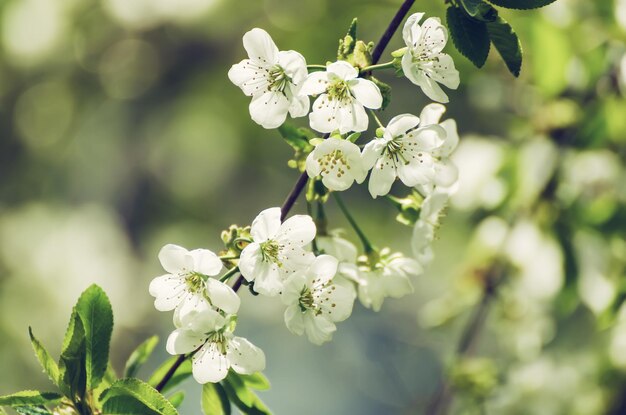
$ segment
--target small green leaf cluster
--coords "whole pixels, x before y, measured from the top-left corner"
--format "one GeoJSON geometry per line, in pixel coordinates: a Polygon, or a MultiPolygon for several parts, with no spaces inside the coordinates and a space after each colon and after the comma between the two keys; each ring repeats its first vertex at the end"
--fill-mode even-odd
{"type": "Polygon", "coordinates": [[[517,77],[520,73],[522,62],[522,47],[519,38],[508,22],[500,16],[495,6],[512,9],[529,9],[540,8],[553,2],[556,0],[492,0],[488,2],[483,0],[457,0],[452,2],[447,11],[447,22],[455,47],[477,67],[482,67],[486,61],[492,43],[512,74],[517,77]]]}

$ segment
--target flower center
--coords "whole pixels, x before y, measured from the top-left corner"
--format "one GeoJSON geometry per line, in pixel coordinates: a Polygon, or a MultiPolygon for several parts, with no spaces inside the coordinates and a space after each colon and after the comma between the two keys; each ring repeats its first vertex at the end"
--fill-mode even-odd
{"type": "Polygon", "coordinates": [[[317,159],[322,169],[321,171],[321,175],[324,176],[330,173],[335,170],[337,177],[343,176],[346,172],[346,170],[351,170],[345,155],[341,150],[336,149],[331,152],[325,154],[317,159]]]}
{"type": "Polygon", "coordinates": [[[344,80],[339,79],[331,82],[328,86],[326,91],[330,100],[336,100],[342,102],[346,102],[350,100],[351,96],[349,88],[347,84],[344,80]]]}
{"type": "Polygon", "coordinates": [[[185,281],[187,285],[189,292],[194,293],[198,293],[204,290],[205,286],[205,281],[206,277],[202,274],[195,272],[191,272],[186,276],[185,281]]]}
{"type": "Polygon", "coordinates": [[[287,86],[291,79],[285,72],[284,68],[279,65],[275,65],[268,70],[268,91],[272,91],[283,92],[287,86]]]}
{"type": "Polygon", "coordinates": [[[210,333],[209,333],[207,338],[207,342],[214,344],[216,349],[223,355],[226,355],[227,351],[227,347],[228,341],[226,337],[222,331],[215,331],[210,333]]]}
{"type": "Polygon", "coordinates": [[[389,141],[383,151],[383,155],[387,152],[388,157],[398,162],[402,161],[405,164],[409,164],[409,160],[405,156],[403,152],[404,144],[401,139],[402,139],[403,135],[399,135],[401,136],[395,137],[389,141]]]}
{"type": "Polygon", "coordinates": [[[282,264],[279,259],[279,255],[281,250],[281,246],[276,241],[272,240],[268,240],[260,244],[261,252],[263,261],[277,264],[281,268],[282,264]]]}
{"type": "MultiPolygon", "coordinates": [[[[330,297],[329,293],[337,289],[330,279],[323,283],[322,283],[320,279],[315,279],[312,287],[304,287],[300,293],[299,304],[300,309],[303,313],[310,309],[313,312],[315,316],[321,315],[323,311],[322,306],[325,302],[330,301],[330,297]]],[[[333,303],[330,306],[334,308],[337,305],[333,303]]]]}

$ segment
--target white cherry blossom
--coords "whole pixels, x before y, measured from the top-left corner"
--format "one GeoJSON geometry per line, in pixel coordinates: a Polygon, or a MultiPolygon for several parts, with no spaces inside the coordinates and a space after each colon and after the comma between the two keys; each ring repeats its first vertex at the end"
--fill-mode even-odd
{"type": "MultiPolygon", "coordinates": [[[[446,110],[445,106],[437,103],[433,103],[425,106],[420,115],[421,120],[420,124],[422,127],[432,125],[440,125],[445,131],[445,135],[443,139],[432,152],[434,159],[434,178],[433,185],[444,187],[450,187],[456,183],[458,176],[458,170],[455,164],[450,160],[450,156],[456,148],[459,142],[456,121],[452,119],[448,119],[440,123],[440,119],[446,110]]],[[[435,143],[441,137],[430,137],[435,143]]]]}
{"type": "Polygon", "coordinates": [[[302,55],[294,51],[279,51],[269,34],[261,29],[255,28],[243,35],[243,43],[249,57],[232,66],[228,73],[229,79],[247,95],[253,97],[249,107],[252,119],[265,128],[276,128],[283,124],[288,113],[293,117],[301,117],[307,114],[309,109],[309,96],[299,94],[299,89],[307,74],[306,61],[302,55]]]}
{"type": "Polygon", "coordinates": [[[442,84],[449,88],[454,89],[458,88],[460,81],[458,72],[450,55],[441,52],[448,40],[448,33],[446,27],[442,25],[439,19],[432,17],[425,20],[422,26],[419,22],[425,13],[415,13],[408,18],[403,29],[403,37],[408,49],[402,58],[402,68],[405,75],[410,81],[419,86],[426,95],[432,100],[444,103],[448,102],[448,97],[438,83],[442,84]]]}
{"type": "Polygon", "coordinates": [[[359,274],[361,280],[358,287],[358,296],[361,303],[366,307],[371,308],[375,311],[380,311],[385,297],[399,298],[414,291],[409,277],[417,275],[422,272],[422,268],[418,262],[412,259],[404,257],[399,253],[395,253],[391,254],[387,248],[380,251],[378,260],[373,264],[369,263],[361,265],[359,274]]]}
{"type": "Polygon", "coordinates": [[[327,70],[310,74],[302,85],[301,93],[309,95],[319,95],[313,104],[312,111],[309,115],[310,125],[314,130],[324,133],[330,133],[337,130],[342,134],[352,131],[361,132],[367,129],[369,120],[364,108],[377,109],[382,106],[382,95],[377,86],[371,81],[358,77],[358,70],[346,61],[337,61],[327,66],[327,70]]]}
{"type": "Polygon", "coordinates": [[[422,203],[419,218],[414,225],[411,243],[414,255],[418,262],[424,266],[428,265],[433,260],[432,243],[435,238],[435,232],[439,224],[439,220],[443,210],[446,206],[450,196],[450,189],[439,187],[435,187],[422,203]]]}
{"type": "Polygon", "coordinates": [[[346,319],[351,315],[354,299],[353,292],[345,286],[335,283],[332,278],[337,274],[338,260],[330,255],[319,255],[310,265],[306,271],[294,274],[286,281],[281,296],[282,300],[288,307],[285,312],[285,322],[289,330],[294,334],[301,335],[305,333],[311,342],[318,345],[330,340],[336,328],[335,323],[346,319]]]}
{"type": "Polygon", "coordinates": [[[167,244],[159,251],[159,259],[163,267],[168,273],[152,280],[149,287],[150,294],[155,297],[155,308],[160,311],[168,311],[176,309],[177,313],[184,313],[197,307],[208,305],[221,309],[228,313],[235,313],[239,308],[240,300],[236,293],[227,285],[216,279],[209,277],[218,275],[222,268],[222,261],[212,252],[205,249],[198,249],[190,251],[177,245],[167,244]]]}
{"type": "Polygon", "coordinates": [[[288,276],[310,264],[315,256],[303,248],[312,241],[315,236],[316,230],[315,225],[311,217],[306,215],[294,215],[281,224],[281,209],[276,207],[264,210],[253,221],[250,232],[253,242],[246,246],[240,255],[239,268],[242,275],[249,281],[254,281],[254,289],[259,293],[270,296],[278,294],[282,288],[283,282],[288,276]]]}
{"type": "Polygon", "coordinates": [[[367,171],[363,165],[360,148],[357,145],[347,140],[333,136],[324,140],[319,144],[315,148],[308,156],[306,160],[306,170],[309,177],[314,178],[318,176],[322,176],[322,182],[328,189],[336,191],[342,191],[348,189],[354,182],[361,183],[366,179],[367,171]]]}
{"type": "Polygon", "coordinates": [[[169,353],[175,355],[195,352],[192,358],[192,373],[195,380],[199,383],[218,382],[224,379],[228,373],[229,367],[239,374],[251,374],[265,369],[265,356],[263,351],[244,338],[233,335],[234,324],[215,310],[205,309],[200,312],[190,314],[180,319],[177,329],[172,332],[168,338],[166,348],[169,353]]]}
{"type": "Polygon", "coordinates": [[[372,197],[386,195],[397,177],[406,185],[411,187],[432,182],[436,174],[434,153],[444,140],[446,132],[444,128],[436,124],[418,128],[421,119],[411,114],[402,114],[393,118],[384,130],[382,138],[377,138],[369,142],[363,150],[363,159],[365,167],[372,169],[368,187],[372,197]]]}
{"type": "Polygon", "coordinates": [[[317,246],[321,253],[328,254],[332,256],[338,260],[338,267],[337,272],[333,280],[336,284],[340,284],[347,288],[353,293],[353,297],[357,296],[356,287],[360,281],[359,273],[357,265],[358,251],[355,245],[342,237],[339,230],[330,231],[329,235],[319,236],[316,238],[317,246]]]}

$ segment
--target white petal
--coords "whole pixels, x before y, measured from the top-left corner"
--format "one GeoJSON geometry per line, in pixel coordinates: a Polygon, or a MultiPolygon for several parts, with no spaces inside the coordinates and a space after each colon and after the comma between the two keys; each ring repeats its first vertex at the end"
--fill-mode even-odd
{"type": "Polygon", "coordinates": [[[402,275],[392,275],[390,276],[385,276],[385,284],[386,292],[387,296],[394,298],[400,298],[405,295],[413,292],[413,287],[410,280],[406,276],[402,275]]]}
{"type": "Polygon", "coordinates": [[[421,152],[436,153],[443,143],[446,137],[446,132],[444,128],[437,124],[432,124],[427,126],[418,128],[417,130],[414,130],[408,134],[409,138],[407,138],[415,143],[411,150],[421,152]]]}
{"type": "Polygon", "coordinates": [[[211,278],[207,280],[207,291],[209,299],[214,306],[229,314],[236,314],[240,306],[240,297],[235,293],[231,287],[220,281],[211,278]]]}
{"type": "Polygon", "coordinates": [[[363,272],[362,275],[364,283],[360,284],[358,288],[358,296],[360,301],[365,307],[370,308],[374,311],[379,311],[384,301],[386,293],[384,285],[381,283],[382,279],[381,273],[376,271],[371,271],[369,272],[363,272]]]}
{"type": "Polygon", "coordinates": [[[376,161],[380,158],[385,147],[385,142],[381,139],[374,139],[366,144],[363,150],[362,157],[363,164],[364,168],[369,169],[373,168],[376,163],[376,161]]]}
{"type": "Polygon", "coordinates": [[[438,154],[444,157],[448,157],[454,150],[458,146],[459,138],[457,130],[457,125],[454,119],[448,119],[439,124],[444,128],[446,132],[446,137],[442,145],[438,150],[438,154]]]}
{"type": "Polygon", "coordinates": [[[327,189],[334,191],[344,191],[351,187],[354,181],[353,175],[346,174],[342,174],[340,177],[337,173],[337,170],[334,170],[329,173],[323,176],[322,182],[327,189]]]}
{"type": "Polygon", "coordinates": [[[382,95],[378,87],[372,81],[360,78],[358,78],[349,82],[349,89],[356,99],[358,101],[364,106],[371,109],[379,109],[382,105],[382,95]]]}
{"type": "Polygon", "coordinates": [[[324,252],[333,256],[341,262],[356,263],[358,251],[355,245],[351,242],[338,236],[318,236],[317,240],[318,248],[324,252]]]}
{"type": "Polygon", "coordinates": [[[314,254],[300,247],[292,246],[280,256],[283,267],[280,268],[281,274],[283,279],[290,275],[306,270],[315,258],[314,254]]]}
{"type": "Polygon", "coordinates": [[[425,13],[413,13],[407,20],[403,28],[403,38],[405,42],[408,47],[411,47],[418,41],[420,33],[421,33],[419,23],[425,13]]]}
{"type": "Polygon", "coordinates": [[[200,333],[210,332],[222,327],[224,323],[224,319],[211,305],[202,295],[188,295],[174,313],[174,323],[176,327],[187,329],[200,333]]]}
{"type": "Polygon", "coordinates": [[[264,29],[254,28],[243,35],[243,43],[250,59],[262,65],[270,66],[276,63],[278,59],[278,49],[269,34],[264,29]]]}
{"type": "Polygon", "coordinates": [[[293,304],[286,309],[284,315],[285,323],[288,329],[293,333],[297,335],[302,335],[304,332],[304,314],[301,310],[298,304],[293,304]]]}
{"type": "Polygon", "coordinates": [[[421,121],[422,126],[426,126],[434,124],[438,124],[442,115],[447,111],[445,106],[439,103],[430,103],[424,107],[420,115],[421,121]]]}
{"type": "Polygon", "coordinates": [[[184,329],[177,329],[170,334],[167,340],[166,347],[167,352],[173,355],[190,353],[200,347],[206,339],[206,335],[200,334],[200,335],[190,330],[184,329]]]}
{"type": "Polygon", "coordinates": [[[377,161],[371,172],[368,188],[373,198],[380,196],[386,195],[390,190],[396,177],[396,170],[393,162],[386,157],[380,157],[377,161]]]}
{"type": "Polygon", "coordinates": [[[251,243],[243,249],[240,258],[238,265],[241,273],[247,281],[252,281],[256,278],[255,271],[259,266],[262,262],[262,258],[260,245],[257,243],[251,243]]]}
{"type": "Polygon", "coordinates": [[[439,186],[446,187],[450,187],[457,181],[458,177],[458,170],[455,164],[450,160],[446,159],[434,164],[435,174],[434,179],[435,183],[439,186]]]}
{"type": "Polygon", "coordinates": [[[336,100],[329,100],[327,94],[321,94],[314,102],[312,106],[312,111],[309,115],[310,126],[315,130],[322,133],[329,133],[339,128],[339,114],[340,102],[336,100]]]}
{"type": "Polygon", "coordinates": [[[265,356],[262,350],[254,345],[246,339],[241,337],[233,337],[230,341],[228,345],[227,357],[234,371],[241,374],[250,374],[264,370],[266,365],[265,356]]]}
{"type": "Polygon", "coordinates": [[[185,248],[172,244],[166,244],[160,251],[158,255],[159,260],[163,268],[168,272],[174,274],[178,274],[190,269],[193,264],[192,258],[188,256],[188,252],[185,248]]]}
{"type": "Polygon", "coordinates": [[[389,132],[391,134],[391,138],[393,138],[406,134],[406,132],[416,127],[420,124],[420,118],[414,115],[410,114],[401,114],[391,119],[385,129],[385,132],[389,132]]]}
{"type": "Polygon", "coordinates": [[[340,79],[347,81],[358,77],[358,70],[349,63],[345,61],[337,61],[327,66],[327,70],[331,75],[334,75],[340,79]]]}
{"type": "Polygon", "coordinates": [[[434,178],[434,170],[432,160],[427,153],[422,153],[425,160],[412,161],[408,164],[401,163],[396,170],[399,178],[406,186],[413,187],[417,185],[426,184],[432,182],[434,178]],[[425,161],[422,163],[419,161],[425,161]]]}
{"type": "Polygon", "coordinates": [[[250,232],[254,241],[258,243],[274,238],[278,232],[281,225],[281,209],[277,207],[266,209],[259,213],[252,223],[250,232]]]}
{"type": "Polygon", "coordinates": [[[228,73],[229,79],[237,86],[241,88],[244,93],[249,96],[262,91],[266,89],[268,85],[268,78],[265,72],[265,69],[260,67],[255,63],[249,59],[245,59],[239,63],[232,66],[228,73]]]}
{"type": "Polygon", "coordinates": [[[280,296],[283,303],[287,305],[297,304],[299,300],[301,292],[306,286],[307,281],[306,276],[302,273],[298,273],[291,276],[285,280],[282,291],[280,296]]]}
{"type": "Polygon", "coordinates": [[[427,70],[431,78],[451,89],[457,89],[460,83],[459,72],[456,70],[453,59],[447,54],[440,53],[436,56],[437,60],[425,66],[425,70],[427,70]]]}
{"type": "Polygon", "coordinates": [[[307,272],[307,277],[309,284],[314,280],[318,280],[318,284],[323,284],[334,277],[337,271],[338,265],[338,260],[334,257],[330,255],[318,255],[315,259],[311,264],[307,272]]]}
{"type": "Polygon", "coordinates": [[[445,103],[449,102],[448,97],[436,81],[426,76],[422,76],[419,84],[418,84],[424,93],[428,97],[433,100],[441,103],[445,103]]]}
{"type": "Polygon", "coordinates": [[[198,272],[205,275],[214,276],[220,272],[222,268],[222,262],[215,253],[209,250],[205,249],[197,249],[190,252],[190,254],[194,261],[193,271],[198,272]]]}
{"type": "Polygon", "coordinates": [[[280,270],[277,264],[266,262],[260,262],[255,269],[255,279],[254,288],[256,292],[268,296],[274,296],[280,293],[283,287],[283,283],[280,270]]]}
{"type": "Polygon", "coordinates": [[[286,220],[280,227],[276,236],[276,240],[283,243],[288,243],[297,247],[301,247],[311,242],[315,236],[316,232],[315,224],[311,217],[307,215],[294,215],[286,220]]]}
{"type": "Polygon", "coordinates": [[[174,275],[168,274],[156,278],[151,281],[149,289],[150,294],[155,297],[154,305],[157,310],[162,311],[170,311],[179,305],[181,301],[187,293],[187,286],[184,278],[174,275]]]}
{"type": "Polygon", "coordinates": [[[294,118],[302,117],[308,114],[310,104],[308,96],[304,95],[296,96],[292,97],[291,102],[289,108],[289,113],[293,119],[294,118]]]}
{"type": "Polygon", "coordinates": [[[310,73],[302,84],[299,93],[303,95],[317,95],[321,94],[325,92],[328,86],[329,78],[328,72],[324,71],[310,73]]]}
{"type": "Polygon", "coordinates": [[[338,114],[339,120],[339,130],[342,135],[351,131],[360,132],[367,130],[369,122],[366,111],[361,103],[354,99],[349,104],[338,104],[339,110],[338,114]]]}
{"type": "Polygon", "coordinates": [[[305,167],[308,175],[310,178],[314,178],[321,174],[322,168],[318,160],[319,157],[323,154],[315,148],[308,156],[305,163],[305,167]]]}
{"type": "Polygon", "coordinates": [[[224,379],[227,375],[230,364],[229,360],[219,351],[215,343],[207,343],[192,358],[192,371],[194,379],[200,384],[204,384],[210,382],[216,383],[224,379]]]}
{"type": "Polygon", "coordinates": [[[420,73],[423,77],[423,72],[419,68],[417,64],[413,62],[413,56],[411,52],[407,51],[403,56],[401,62],[403,73],[413,84],[419,85],[422,83],[420,73]]]}
{"type": "Polygon", "coordinates": [[[448,36],[447,29],[440,22],[439,18],[432,17],[425,20],[421,27],[421,33],[418,47],[423,51],[426,51],[430,53],[439,53],[443,49],[447,42],[448,36]]]}
{"type": "Polygon", "coordinates": [[[276,128],[283,124],[286,118],[290,106],[290,102],[283,93],[275,91],[267,91],[263,93],[253,96],[251,103],[250,101],[249,109],[252,120],[267,129],[271,129],[276,128]]]}
{"type": "Polygon", "coordinates": [[[324,302],[324,311],[329,318],[334,322],[338,322],[346,320],[351,314],[353,308],[354,298],[354,292],[347,287],[339,284],[333,284],[334,289],[330,290],[328,293],[328,300],[324,302]]]}
{"type": "Polygon", "coordinates": [[[317,317],[313,316],[309,311],[304,316],[304,326],[308,339],[313,343],[319,345],[331,340],[333,331],[336,331],[336,327],[334,323],[326,318],[321,316],[317,317]]]}
{"type": "Polygon", "coordinates": [[[278,55],[278,65],[282,67],[287,75],[290,77],[293,84],[298,85],[304,81],[308,74],[305,58],[299,53],[294,51],[280,51],[278,55]]]}

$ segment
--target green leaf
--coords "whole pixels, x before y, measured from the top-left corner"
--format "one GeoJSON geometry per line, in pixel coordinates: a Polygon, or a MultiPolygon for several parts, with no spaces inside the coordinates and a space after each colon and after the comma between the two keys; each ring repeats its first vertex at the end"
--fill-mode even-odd
{"type": "Polygon", "coordinates": [[[522,62],[522,49],[520,41],[517,35],[509,24],[503,19],[503,18],[499,17],[493,22],[487,22],[487,28],[491,41],[506,64],[509,70],[514,76],[518,77],[520,73],[522,62]]]}
{"type": "Polygon", "coordinates": [[[458,8],[452,6],[447,9],[447,22],[453,42],[458,51],[469,59],[473,64],[479,68],[483,66],[489,53],[490,43],[486,25],[485,22],[479,21],[471,18],[458,8]]]}
{"type": "Polygon", "coordinates": [[[489,0],[492,4],[503,7],[513,9],[533,9],[542,7],[548,5],[552,3],[557,0],[489,0]]]}
{"type": "Polygon", "coordinates": [[[0,396],[0,406],[29,406],[52,404],[58,403],[63,397],[57,393],[34,391],[36,390],[27,390],[4,396],[0,396]]]}
{"type": "Polygon", "coordinates": [[[244,375],[240,374],[236,375],[241,378],[248,387],[261,391],[270,389],[271,386],[269,381],[261,372],[257,372],[249,375],[244,375]]]}
{"type": "Polygon", "coordinates": [[[91,390],[99,385],[107,368],[109,352],[110,341],[113,328],[113,315],[110,302],[104,291],[98,285],[92,285],[82,294],[77,303],[75,308],[82,321],[85,332],[85,342],[86,350],[85,365],[87,377],[87,389],[91,390]]]}
{"type": "Polygon", "coordinates": [[[382,103],[380,110],[384,110],[388,106],[391,101],[391,87],[387,84],[379,80],[373,76],[371,76],[370,79],[379,89],[383,98],[382,103]]]}
{"type": "Polygon", "coordinates": [[[82,321],[74,309],[72,313],[68,327],[65,336],[59,362],[59,377],[58,386],[64,394],[74,401],[82,399],[84,397],[86,389],[86,379],[85,358],[86,354],[85,339],[85,335],[82,321]]]}
{"type": "Polygon", "coordinates": [[[176,408],[178,408],[182,403],[184,399],[185,395],[184,391],[180,391],[175,393],[168,397],[168,399],[172,405],[176,408]]]}
{"type": "Polygon", "coordinates": [[[204,415],[231,415],[231,405],[225,390],[221,384],[217,383],[208,383],[203,386],[201,405],[204,415]]]}
{"type": "Polygon", "coordinates": [[[124,413],[129,414],[143,414],[146,412],[121,412],[123,408],[122,405],[128,405],[134,399],[146,407],[153,412],[162,415],[177,415],[178,413],[170,401],[150,385],[136,378],[126,378],[117,381],[99,397],[103,405],[103,413],[110,414],[120,414],[124,413]],[[113,399],[118,397],[124,397],[124,399],[113,399]]]}
{"type": "Polygon", "coordinates": [[[52,358],[48,352],[42,344],[36,339],[34,335],[31,327],[29,327],[29,333],[31,341],[32,346],[34,350],[38,360],[45,372],[47,374],[54,384],[58,386],[59,373],[59,369],[57,363],[52,358]]]}
{"type": "Polygon", "coordinates": [[[498,11],[489,4],[482,0],[459,0],[459,2],[466,13],[472,18],[486,22],[494,21],[498,15],[498,11]]]}
{"type": "MultiPolygon", "coordinates": [[[[187,359],[181,364],[167,383],[163,388],[162,391],[164,393],[181,383],[192,375],[192,365],[191,360],[187,359]]],[[[155,387],[163,378],[178,358],[178,356],[173,356],[165,361],[159,368],[157,368],[150,378],[148,382],[151,386],[155,387]]]]}
{"type": "Polygon", "coordinates": [[[12,408],[21,415],[53,415],[53,413],[51,412],[46,408],[42,406],[20,406],[12,408]]]}
{"type": "Polygon", "coordinates": [[[315,134],[307,128],[298,128],[293,125],[288,123],[285,123],[278,128],[279,132],[285,141],[293,148],[295,153],[293,159],[289,160],[288,165],[292,168],[297,169],[300,171],[304,171],[305,167],[305,160],[309,153],[313,150],[313,146],[310,142],[311,139],[315,138],[315,134]]]}
{"type": "Polygon", "coordinates": [[[148,359],[151,355],[159,340],[158,336],[155,335],[149,338],[142,343],[133,351],[125,365],[124,377],[134,377],[139,369],[148,359]]]}
{"type": "Polygon", "coordinates": [[[235,372],[230,371],[228,375],[223,382],[224,388],[229,398],[244,414],[251,415],[271,415],[270,411],[260,399],[247,386],[241,376],[235,372]]]}
{"type": "Polygon", "coordinates": [[[132,396],[114,396],[107,400],[106,413],[108,415],[160,415],[159,413],[153,410],[132,396]]]}

